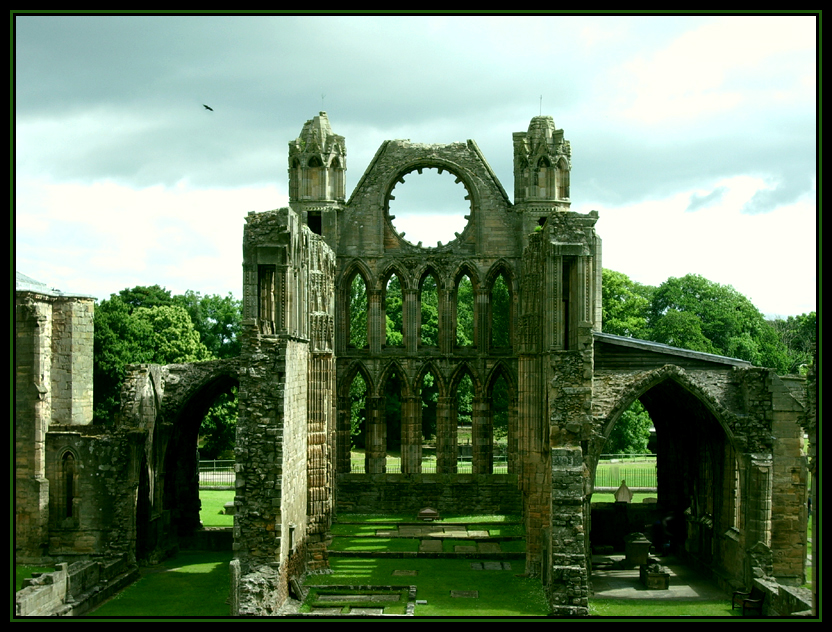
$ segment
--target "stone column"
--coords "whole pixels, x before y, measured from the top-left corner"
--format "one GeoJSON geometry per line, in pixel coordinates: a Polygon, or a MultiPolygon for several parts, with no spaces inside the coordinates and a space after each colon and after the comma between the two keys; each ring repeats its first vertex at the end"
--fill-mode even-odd
{"type": "Polygon", "coordinates": [[[508,472],[513,474],[518,472],[518,408],[516,394],[513,393],[514,397],[510,398],[508,410],[508,445],[507,466],[508,472]]]}
{"type": "Polygon", "coordinates": [[[413,289],[406,289],[402,288],[403,302],[402,312],[403,318],[403,343],[408,354],[416,354],[418,347],[418,325],[420,317],[419,309],[418,294],[417,290],[413,289]]]}
{"type": "Polygon", "coordinates": [[[351,450],[351,406],[349,397],[338,396],[338,416],[336,436],[336,444],[337,448],[336,459],[336,471],[339,473],[348,473],[351,469],[350,448],[351,450]]]}
{"type": "Polygon", "coordinates": [[[437,403],[437,473],[456,473],[457,464],[456,415],[453,398],[439,396],[437,403]]]}
{"type": "Polygon", "coordinates": [[[385,319],[385,314],[383,306],[383,291],[374,289],[372,290],[367,290],[369,307],[368,310],[368,327],[369,345],[370,353],[374,355],[380,354],[382,346],[385,341],[386,332],[385,319]]]}
{"type": "Polygon", "coordinates": [[[401,431],[402,435],[401,452],[401,471],[408,474],[421,472],[421,454],[422,450],[421,431],[421,400],[414,396],[403,396],[402,401],[402,422],[401,431]]]}
{"type": "Polygon", "coordinates": [[[385,401],[383,397],[371,397],[366,398],[367,412],[367,423],[365,447],[365,473],[370,474],[386,473],[386,426],[384,417],[385,401]]]}
{"type": "Polygon", "coordinates": [[[544,559],[543,563],[549,566],[543,576],[548,578],[547,592],[549,596],[551,613],[556,616],[588,616],[588,582],[586,552],[584,546],[583,479],[582,451],[580,447],[559,447],[551,450],[551,536],[550,559],[544,559]]]}
{"type": "Polygon", "coordinates": [[[771,509],[772,487],[772,459],[770,454],[752,454],[746,456],[749,463],[747,470],[747,483],[743,500],[743,504],[746,508],[746,528],[748,532],[748,543],[760,542],[766,546],[771,546],[771,509]]]}
{"type": "Polygon", "coordinates": [[[473,458],[472,470],[473,474],[491,474],[493,470],[493,447],[492,418],[489,404],[483,397],[474,397],[472,405],[472,430],[473,458]]]}
{"type": "Polygon", "coordinates": [[[478,349],[487,350],[490,345],[490,324],[488,321],[490,313],[490,293],[483,288],[479,287],[474,290],[474,336],[473,343],[478,349]]]}
{"type": "Polygon", "coordinates": [[[456,337],[456,329],[452,309],[452,301],[454,293],[448,291],[443,287],[437,287],[438,313],[438,341],[441,353],[445,355],[449,355],[453,353],[456,337]]]}

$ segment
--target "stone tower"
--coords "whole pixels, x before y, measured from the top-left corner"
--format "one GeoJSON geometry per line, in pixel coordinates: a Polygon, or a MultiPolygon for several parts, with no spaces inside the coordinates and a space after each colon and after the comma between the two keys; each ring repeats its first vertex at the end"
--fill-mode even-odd
{"type": "Polygon", "coordinates": [[[290,200],[292,207],[315,234],[323,235],[328,245],[334,250],[337,239],[337,215],[334,207],[345,202],[346,149],[344,137],[333,133],[326,112],[321,113],[305,123],[298,138],[289,143],[289,170],[290,200]]]}

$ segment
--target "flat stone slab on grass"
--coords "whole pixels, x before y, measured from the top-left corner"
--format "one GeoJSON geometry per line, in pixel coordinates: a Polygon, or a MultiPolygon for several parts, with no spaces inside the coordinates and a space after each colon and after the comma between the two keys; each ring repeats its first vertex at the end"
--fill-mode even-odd
{"type": "Polygon", "coordinates": [[[379,616],[383,615],[383,608],[350,608],[350,615],[360,615],[379,616]]]}
{"type": "Polygon", "coordinates": [[[478,544],[478,548],[479,552],[484,553],[500,553],[501,551],[500,547],[498,543],[484,542],[478,544]]]}
{"type": "Polygon", "coordinates": [[[478,598],[478,591],[454,591],[452,590],[449,595],[453,598],[478,598]]]}
{"type": "Polygon", "coordinates": [[[342,610],[340,607],[336,608],[326,608],[316,607],[311,609],[311,614],[318,615],[332,616],[333,615],[341,615],[342,610]]]}
{"type": "Polygon", "coordinates": [[[467,530],[467,537],[474,538],[485,538],[489,537],[489,532],[486,530],[467,530]]]}
{"type": "Polygon", "coordinates": [[[419,552],[442,552],[443,548],[442,541],[440,540],[420,540],[419,552]]]}
{"type": "Polygon", "coordinates": [[[503,570],[501,562],[484,562],[482,567],[486,570],[503,570]]]}
{"type": "Polygon", "coordinates": [[[322,602],[332,601],[347,602],[395,602],[400,601],[401,594],[354,594],[330,594],[318,595],[317,601],[322,602]]]}
{"type": "Polygon", "coordinates": [[[394,576],[416,576],[418,575],[418,571],[416,570],[394,570],[392,574],[394,576]]]}
{"type": "Polygon", "coordinates": [[[478,547],[470,545],[455,545],[454,548],[454,552],[461,553],[476,553],[478,547]]]}

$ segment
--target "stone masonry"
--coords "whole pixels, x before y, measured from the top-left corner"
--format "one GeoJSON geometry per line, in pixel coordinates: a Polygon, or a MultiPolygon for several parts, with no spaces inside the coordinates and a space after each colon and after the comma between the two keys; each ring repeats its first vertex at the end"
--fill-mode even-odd
{"type": "Polygon", "coordinates": [[[305,123],[288,152],[290,207],[247,215],[243,245],[243,351],[237,359],[187,365],[131,367],[125,382],[120,416],[108,426],[88,427],[91,408],[91,300],[18,289],[16,305],[16,485],[18,558],[79,559],[110,554],[151,561],[176,549],[178,539],[199,529],[195,444],[201,416],[218,392],[238,386],[238,410],[232,613],[244,616],[274,616],[288,596],[290,580],[326,567],[331,522],[338,511],[409,512],[430,505],[442,512],[521,513],[526,527],[526,572],[542,579],[553,616],[586,616],[590,592],[594,477],[603,446],[620,415],[637,399],[647,408],[658,432],[658,515],[672,515],[679,526],[681,554],[729,586],[748,587],[754,579],[800,585],[805,574],[807,476],[800,445],[804,426],[812,426],[803,383],[741,361],[601,333],[602,243],[594,228],[599,214],[571,212],[571,146],[549,116],[533,117],[527,131],[513,134],[514,196],[511,200],[474,141],[430,145],[401,140],[385,141],[347,199],[345,138],[334,133],[324,112],[305,123]],[[396,230],[390,208],[395,186],[429,168],[450,175],[466,190],[467,224],[451,242],[425,248],[396,230]],[[364,467],[352,468],[351,386],[360,376],[365,388],[364,467]],[[423,471],[423,393],[429,379],[435,392],[436,471],[423,471]],[[401,344],[388,344],[385,308],[389,281],[396,276],[401,289],[401,344]],[[474,293],[471,345],[457,338],[458,298],[463,279],[474,293]],[[439,330],[433,340],[423,337],[421,304],[428,281],[435,289],[439,330]],[[463,379],[472,385],[470,448],[460,443],[458,397],[463,379]],[[507,419],[506,469],[496,468],[494,420],[498,412],[507,419]],[[367,297],[363,313],[351,313],[354,286],[367,297]],[[389,452],[401,450],[400,472],[388,471],[389,452]],[[495,290],[499,281],[508,290],[508,304],[498,306],[495,290]],[[496,410],[497,383],[507,392],[508,407],[496,410]],[[495,313],[501,309],[508,325],[496,336],[495,313]],[[464,448],[469,449],[470,473],[459,470],[464,448]],[[398,419],[386,411],[391,398],[401,407],[398,419]]]}

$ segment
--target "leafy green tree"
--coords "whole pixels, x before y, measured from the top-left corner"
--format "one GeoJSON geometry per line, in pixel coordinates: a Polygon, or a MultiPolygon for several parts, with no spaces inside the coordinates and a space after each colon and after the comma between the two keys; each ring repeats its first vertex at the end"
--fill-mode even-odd
{"type": "Polygon", "coordinates": [[[361,449],[365,447],[366,437],[366,405],[367,389],[365,381],[361,375],[357,373],[350,387],[349,397],[350,399],[350,416],[351,426],[350,431],[352,447],[361,449]]]}
{"type": "Polygon", "coordinates": [[[785,320],[779,318],[769,322],[775,330],[780,340],[787,349],[788,359],[788,365],[786,372],[790,374],[805,374],[813,359],[813,350],[817,340],[817,316],[815,311],[797,316],[790,316],[785,320]]]}
{"type": "Polygon", "coordinates": [[[428,372],[423,377],[421,390],[422,410],[422,433],[423,439],[428,440],[435,437],[437,432],[438,385],[436,379],[432,373],[428,372]]]}
{"type": "Polygon", "coordinates": [[[368,309],[368,301],[366,285],[363,278],[357,273],[353,278],[350,288],[350,299],[349,316],[350,320],[349,341],[349,346],[361,349],[368,347],[368,325],[367,321],[368,309]]]}
{"type": "Polygon", "coordinates": [[[153,333],[148,322],[131,318],[131,307],[117,295],[112,295],[110,299],[103,301],[96,307],[94,319],[94,356],[93,377],[94,399],[94,420],[99,424],[113,419],[120,405],[120,390],[125,374],[125,368],[127,364],[151,362],[154,351],[146,344],[153,333]]]}
{"type": "Polygon", "coordinates": [[[151,362],[161,364],[196,362],[213,359],[206,346],[200,341],[200,337],[193,324],[187,312],[183,307],[176,305],[161,305],[148,308],[140,307],[134,310],[132,318],[141,323],[145,323],[151,328],[151,333],[146,342],[153,351],[151,362]]]}
{"type": "Polygon", "coordinates": [[[186,309],[202,342],[207,348],[212,357],[220,359],[235,357],[239,355],[241,349],[240,338],[242,315],[242,302],[234,298],[231,293],[224,297],[217,295],[205,295],[189,290],[183,295],[174,296],[175,302],[186,309]]]}
{"type": "Polygon", "coordinates": [[[602,274],[602,325],[604,333],[641,339],[649,339],[649,330],[647,321],[651,298],[656,288],[633,281],[627,276],[619,272],[603,269],[602,274]]]}
{"type": "Polygon", "coordinates": [[[472,346],[474,343],[474,303],[473,286],[468,276],[462,276],[458,283],[457,296],[457,346],[472,346]]]}
{"type": "Polygon", "coordinates": [[[511,309],[509,289],[502,274],[496,278],[492,287],[491,296],[491,309],[492,313],[491,334],[491,344],[495,347],[508,347],[511,345],[510,334],[510,309],[511,309]]]}
{"type": "Polygon", "coordinates": [[[398,275],[394,274],[389,280],[387,286],[385,296],[386,332],[386,346],[403,346],[403,324],[402,305],[403,303],[401,285],[398,275]]]}
{"type": "Polygon", "coordinates": [[[759,311],[748,299],[733,288],[712,282],[698,275],[689,274],[681,278],[670,278],[657,288],[653,295],[648,313],[651,340],[699,351],[705,351],[746,360],[758,366],[766,366],[783,373],[788,367],[788,357],[786,348],[778,338],[776,332],[759,311]]]}
{"type": "Polygon", "coordinates": [[[602,452],[609,454],[646,454],[648,450],[648,443],[650,435],[650,429],[653,425],[649,414],[637,399],[628,409],[623,412],[615,424],[602,452]]]}
{"type": "Polygon", "coordinates": [[[438,346],[439,342],[438,331],[438,291],[436,279],[433,275],[428,275],[424,280],[422,284],[420,298],[421,320],[421,345],[438,346]]]}
{"type": "Polygon", "coordinates": [[[237,408],[237,390],[234,386],[228,393],[224,393],[217,397],[202,422],[200,428],[199,448],[200,458],[213,460],[218,459],[233,459],[233,448],[236,436],[237,408]]]}

